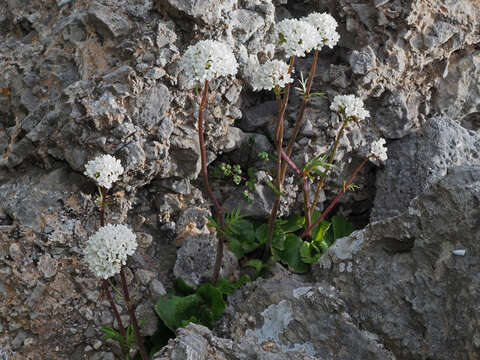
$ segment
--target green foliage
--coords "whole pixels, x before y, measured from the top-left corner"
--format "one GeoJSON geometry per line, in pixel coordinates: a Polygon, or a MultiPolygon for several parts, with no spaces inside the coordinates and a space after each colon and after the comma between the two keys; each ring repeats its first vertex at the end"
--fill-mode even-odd
{"type": "MultiPolygon", "coordinates": [[[[125,329],[126,335],[126,339],[116,330],[112,328],[107,327],[103,327],[102,330],[105,333],[104,338],[105,340],[112,339],[119,342],[120,346],[124,347],[128,349],[132,349],[136,343],[136,337],[134,331],[133,325],[129,323],[129,326],[125,329]]],[[[141,326],[146,320],[139,321],[139,326],[141,326]]]]}
{"type": "Polygon", "coordinates": [[[243,263],[243,267],[250,267],[255,269],[255,272],[253,276],[253,280],[257,279],[259,277],[264,275],[266,271],[267,270],[277,262],[277,260],[275,257],[271,257],[266,263],[259,259],[254,259],[248,260],[244,265],[243,263]]]}
{"type": "MultiPolygon", "coordinates": [[[[341,216],[334,216],[330,222],[322,220],[318,226],[312,230],[312,241],[304,241],[293,233],[304,228],[305,222],[304,217],[292,216],[285,220],[277,220],[272,243],[272,251],[275,257],[290,268],[293,272],[300,273],[306,273],[309,269],[309,265],[317,262],[320,257],[333,243],[337,239],[348,235],[353,231],[353,227],[346,219],[341,216]]],[[[321,213],[315,212],[312,218],[312,222],[316,220],[321,213]]]]}
{"type": "Polygon", "coordinates": [[[312,180],[314,179],[314,174],[322,177],[326,176],[329,169],[335,167],[334,165],[328,162],[328,154],[324,154],[315,157],[309,160],[304,167],[303,172],[306,175],[312,180]]]}
{"type": "Polygon", "coordinates": [[[266,152],[260,152],[259,154],[258,152],[258,157],[263,160],[265,161],[269,161],[270,157],[269,159],[269,154],[266,152]]]}
{"type": "Polygon", "coordinates": [[[185,326],[191,322],[201,324],[211,328],[224,312],[225,308],[225,303],[223,299],[223,293],[216,287],[209,283],[204,283],[198,287],[195,293],[185,296],[179,296],[171,294],[164,298],[159,299],[155,306],[155,310],[165,325],[172,331],[185,326]]]}
{"type": "Polygon", "coordinates": [[[301,72],[299,81],[301,86],[299,87],[295,87],[295,88],[305,99],[309,99],[314,96],[325,96],[325,93],[319,92],[310,92],[307,96],[307,87],[308,79],[305,79],[303,73],[304,72],[301,72]]]}

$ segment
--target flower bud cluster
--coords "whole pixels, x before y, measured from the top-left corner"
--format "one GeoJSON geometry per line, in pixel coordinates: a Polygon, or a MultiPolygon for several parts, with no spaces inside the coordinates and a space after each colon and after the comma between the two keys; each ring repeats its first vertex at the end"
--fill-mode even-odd
{"type": "Polygon", "coordinates": [[[336,95],[330,107],[331,110],[345,115],[346,120],[352,120],[357,121],[362,120],[370,116],[369,111],[365,110],[363,101],[359,98],[354,95],[336,95]]]}
{"type": "Polygon", "coordinates": [[[136,236],[127,226],[119,224],[120,225],[107,224],[99,229],[95,234],[90,237],[84,250],[85,261],[89,268],[97,278],[107,279],[112,276],[120,272],[122,265],[125,265],[128,256],[134,254],[137,247],[136,236]]]}
{"type": "Polygon", "coordinates": [[[371,144],[370,153],[374,157],[378,160],[382,161],[386,161],[387,159],[387,148],[385,147],[386,141],[384,138],[380,138],[380,139],[376,141],[371,144]]]}
{"type": "Polygon", "coordinates": [[[282,88],[288,83],[292,83],[293,79],[288,71],[289,69],[289,65],[282,61],[278,60],[271,60],[258,67],[254,72],[253,77],[253,81],[252,85],[254,91],[263,90],[271,90],[277,88],[282,88]]]}
{"type": "Polygon", "coordinates": [[[85,170],[84,174],[92,179],[100,186],[107,189],[110,189],[113,183],[117,181],[119,177],[123,174],[124,170],[120,162],[121,161],[110,155],[103,155],[89,161],[85,166],[85,170]]]}
{"type": "Polygon", "coordinates": [[[232,51],[229,46],[221,42],[212,40],[202,40],[193,45],[188,47],[184,54],[181,62],[186,75],[192,84],[199,82],[209,81],[222,76],[235,75],[237,72],[238,64],[232,51]]]}

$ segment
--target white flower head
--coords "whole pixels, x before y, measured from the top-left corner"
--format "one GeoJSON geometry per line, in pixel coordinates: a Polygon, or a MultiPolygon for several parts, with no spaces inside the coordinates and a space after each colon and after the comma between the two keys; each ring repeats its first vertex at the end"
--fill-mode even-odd
{"type": "Polygon", "coordinates": [[[387,148],[385,147],[386,141],[384,138],[380,138],[380,139],[376,141],[371,144],[370,153],[372,155],[378,160],[382,161],[386,161],[387,159],[387,148]]]}
{"type": "Polygon", "coordinates": [[[182,57],[181,63],[186,75],[189,79],[191,83],[208,81],[221,76],[235,75],[237,72],[238,64],[232,51],[229,46],[221,42],[212,40],[202,40],[193,45],[189,46],[182,57]]]}
{"type": "Polygon", "coordinates": [[[95,234],[90,237],[84,250],[85,262],[96,277],[106,279],[120,272],[121,266],[126,264],[127,257],[134,254],[137,247],[136,235],[126,226],[121,224],[117,225],[111,224],[107,224],[99,229],[95,234]]]}
{"type": "Polygon", "coordinates": [[[303,20],[314,26],[317,30],[319,34],[320,42],[316,45],[316,49],[320,50],[324,45],[330,47],[331,49],[339,42],[340,36],[336,29],[338,25],[334,17],[333,17],[327,13],[311,13],[303,20]]]}
{"type": "Polygon", "coordinates": [[[354,95],[336,95],[330,107],[331,110],[340,113],[344,113],[347,119],[357,121],[362,120],[370,116],[369,111],[365,110],[363,101],[359,98],[354,95]]]}
{"type": "Polygon", "coordinates": [[[263,90],[261,89],[268,90],[274,89],[277,87],[284,88],[286,84],[294,82],[292,76],[288,73],[289,65],[282,61],[278,60],[271,60],[273,61],[268,61],[261,65],[253,72],[252,81],[253,90],[256,91],[263,90]]]}
{"type": "Polygon", "coordinates": [[[303,57],[315,47],[320,41],[319,35],[314,26],[304,21],[293,19],[286,19],[276,24],[276,29],[279,46],[284,50],[287,57],[290,57],[294,55],[298,57],[303,57]]]}
{"type": "Polygon", "coordinates": [[[91,178],[100,186],[107,189],[110,189],[113,183],[117,181],[119,177],[123,174],[124,170],[120,162],[121,161],[110,155],[103,155],[97,157],[94,159],[89,161],[85,166],[86,171],[83,173],[87,176],[91,178]]]}

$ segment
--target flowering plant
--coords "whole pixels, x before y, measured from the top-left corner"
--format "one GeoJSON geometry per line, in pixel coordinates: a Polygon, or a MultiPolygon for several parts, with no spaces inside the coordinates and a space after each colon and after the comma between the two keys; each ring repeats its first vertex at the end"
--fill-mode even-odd
{"type": "Polygon", "coordinates": [[[121,161],[110,155],[103,155],[97,157],[94,159],[89,161],[85,166],[85,170],[84,174],[92,179],[100,186],[106,189],[110,189],[113,183],[117,181],[119,177],[123,174],[124,170],[120,162],[121,161]]]}
{"type": "Polygon", "coordinates": [[[330,15],[326,13],[311,13],[306,17],[302,19],[315,27],[318,33],[320,41],[318,43],[315,48],[319,50],[325,45],[332,49],[338,42],[340,38],[340,36],[336,30],[338,24],[334,18],[330,15]]]}
{"type": "Polygon", "coordinates": [[[99,229],[95,234],[90,237],[84,250],[85,261],[90,269],[96,277],[106,279],[120,272],[121,266],[126,264],[127,257],[133,255],[137,247],[136,236],[127,226],[120,224],[116,225],[108,224],[99,229]]]}
{"type": "Polygon", "coordinates": [[[334,97],[334,98],[330,108],[333,111],[340,113],[344,115],[347,121],[352,120],[356,121],[363,120],[370,115],[369,111],[365,110],[363,101],[359,98],[354,95],[338,95],[334,97]]]}
{"type": "Polygon", "coordinates": [[[289,71],[289,65],[283,61],[277,60],[266,61],[263,65],[261,65],[257,68],[253,75],[254,80],[252,84],[254,91],[262,90],[269,90],[281,88],[284,88],[286,84],[294,82],[289,71]]]}
{"type": "Polygon", "coordinates": [[[237,73],[238,64],[229,46],[221,42],[212,40],[202,40],[193,45],[189,46],[182,57],[181,63],[187,77],[190,81],[190,84],[194,84],[197,82],[209,81],[215,78],[223,76],[234,75],[237,73]]]}
{"type": "Polygon", "coordinates": [[[287,19],[280,22],[276,25],[276,29],[278,38],[278,44],[280,48],[284,50],[287,57],[295,56],[299,57],[303,57],[321,42],[320,36],[315,27],[308,23],[309,22],[293,19],[287,19]]]}

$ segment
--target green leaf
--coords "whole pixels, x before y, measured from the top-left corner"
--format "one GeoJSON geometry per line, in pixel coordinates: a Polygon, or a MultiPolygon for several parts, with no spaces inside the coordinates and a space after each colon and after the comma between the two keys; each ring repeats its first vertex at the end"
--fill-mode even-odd
{"type": "MultiPolygon", "coordinates": [[[[321,242],[324,238],[325,233],[327,232],[331,225],[332,224],[323,219],[320,223],[312,232],[312,241],[315,242],[321,242]]],[[[315,216],[315,219],[312,219],[312,222],[314,222],[316,218],[315,216]]]]}
{"type": "Polygon", "coordinates": [[[228,281],[228,280],[221,278],[220,278],[217,280],[216,287],[222,294],[233,294],[235,290],[235,286],[228,281]]]}
{"type": "Polygon", "coordinates": [[[266,243],[268,236],[268,225],[269,224],[265,223],[257,227],[257,228],[255,231],[255,236],[257,241],[261,244],[262,244],[266,243]]]}
{"type": "Polygon", "coordinates": [[[216,287],[209,283],[205,283],[200,285],[196,292],[203,300],[206,305],[210,311],[212,315],[211,319],[213,323],[211,325],[213,326],[215,322],[219,319],[225,310],[225,303],[223,299],[222,293],[216,287]]]}
{"type": "Polygon", "coordinates": [[[181,278],[176,278],[174,282],[174,288],[175,290],[177,295],[182,295],[184,296],[189,295],[195,293],[195,289],[189,285],[181,278]]]}
{"type": "Polygon", "coordinates": [[[331,220],[333,225],[333,232],[334,240],[350,235],[354,230],[353,225],[347,221],[343,216],[339,215],[334,215],[331,220]]]}
{"type": "Polygon", "coordinates": [[[291,216],[284,222],[279,225],[280,228],[283,232],[288,233],[294,232],[304,227],[305,221],[305,217],[294,215],[292,216],[291,216]]]}
{"type": "Polygon", "coordinates": [[[250,259],[252,260],[248,260],[244,265],[243,263],[243,267],[251,267],[255,268],[256,272],[260,272],[262,269],[263,268],[263,264],[261,260],[259,259],[250,259]]]}
{"type": "Polygon", "coordinates": [[[300,254],[302,262],[306,263],[307,264],[312,264],[316,263],[322,254],[319,250],[320,249],[316,248],[314,244],[305,241],[300,249],[300,254]]]}
{"type": "Polygon", "coordinates": [[[184,297],[174,296],[167,298],[162,298],[157,301],[155,305],[155,310],[164,323],[170,330],[174,331],[184,325],[184,321],[196,315],[204,302],[201,296],[194,294],[184,297]]]}
{"type": "Polygon", "coordinates": [[[301,260],[300,250],[302,247],[304,242],[297,236],[293,234],[287,234],[284,245],[284,250],[279,250],[273,247],[272,250],[277,257],[284,263],[288,265],[295,273],[304,273],[309,270],[309,266],[301,260]]]}

